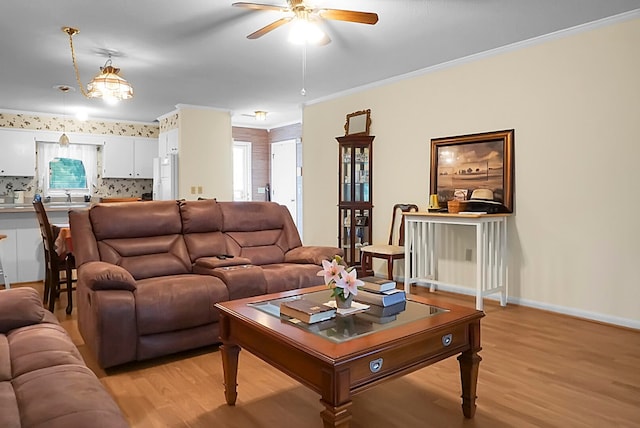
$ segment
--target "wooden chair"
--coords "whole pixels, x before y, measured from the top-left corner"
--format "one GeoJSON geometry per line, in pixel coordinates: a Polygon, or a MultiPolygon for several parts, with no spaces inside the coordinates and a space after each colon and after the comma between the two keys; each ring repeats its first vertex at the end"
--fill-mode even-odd
{"type": "Polygon", "coordinates": [[[49,310],[53,312],[55,305],[55,300],[59,297],[61,292],[67,292],[68,299],[66,313],[70,314],[72,310],[72,292],[74,288],[73,270],[75,269],[75,260],[72,254],[58,255],[55,249],[55,241],[56,235],[53,228],[49,222],[45,209],[41,201],[34,201],[33,204],[40,229],[43,243],[46,269],[44,287],[44,304],[48,303],[49,310]],[[61,288],[61,284],[66,284],[66,289],[61,288]],[[60,275],[64,272],[64,276],[60,275]]]}
{"type": "Polygon", "coordinates": [[[361,254],[362,276],[370,275],[373,273],[372,264],[372,258],[378,258],[387,260],[387,271],[388,279],[393,280],[393,264],[395,260],[404,259],[404,222],[401,214],[407,212],[418,212],[418,206],[414,204],[396,204],[393,208],[390,232],[389,237],[388,244],[377,244],[365,246],[360,248],[361,254]],[[396,224],[396,218],[398,218],[399,224],[397,237],[395,236],[396,224]]]}

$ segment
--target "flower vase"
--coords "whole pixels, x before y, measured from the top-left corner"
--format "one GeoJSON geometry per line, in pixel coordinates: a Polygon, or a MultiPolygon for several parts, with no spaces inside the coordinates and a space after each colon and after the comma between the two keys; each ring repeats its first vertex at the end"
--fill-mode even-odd
{"type": "Polygon", "coordinates": [[[336,304],[337,308],[342,309],[346,309],[351,308],[353,300],[353,295],[351,292],[348,297],[346,299],[341,295],[337,295],[335,296],[336,304]]]}

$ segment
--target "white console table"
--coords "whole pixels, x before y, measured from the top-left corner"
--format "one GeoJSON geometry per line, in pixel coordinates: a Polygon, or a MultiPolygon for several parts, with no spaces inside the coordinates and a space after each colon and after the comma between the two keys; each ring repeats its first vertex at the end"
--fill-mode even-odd
{"type": "Polygon", "coordinates": [[[437,280],[436,233],[439,225],[453,225],[474,226],[476,233],[476,306],[477,310],[483,310],[483,297],[495,293],[500,293],[500,305],[505,306],[507,301],[507,219],[510,214],[454,214],[417,212],[404,214],[405,228],[405,292],[410,294],[410,284],[425,283],[430,285],[430,290],[434,292],[436,285],[456,285],[437,280]]]}

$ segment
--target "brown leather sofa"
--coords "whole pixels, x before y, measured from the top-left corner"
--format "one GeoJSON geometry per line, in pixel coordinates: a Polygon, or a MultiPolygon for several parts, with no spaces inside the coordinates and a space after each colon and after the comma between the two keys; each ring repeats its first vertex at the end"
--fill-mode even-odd
{"type": "Polygon", "coordinates": [[[66,331],[61,327],[53,314],[43,308],[38,292],[32,288],[23,287],[0,291],[0,428],[55,428],[84,427],[111,428],[130,427],[117,405],[91,370],[87,367],[66,331]]]}
{"type": "Polygon", "coordinates": [[[193,201],[155,201],[96,205],[87,210],[71,211],[69,216],[78,276],[77,288],[78,328],[87,345],[103,368],[156,357],[219,342],[218,313],[214,306],[216,302],[323,284],[323,277],[317,275],[323,260],[343,253],[339,248],[303,246],[296,228],[286,207],[272,202],[217,202],[213,200],[193,201]]]}

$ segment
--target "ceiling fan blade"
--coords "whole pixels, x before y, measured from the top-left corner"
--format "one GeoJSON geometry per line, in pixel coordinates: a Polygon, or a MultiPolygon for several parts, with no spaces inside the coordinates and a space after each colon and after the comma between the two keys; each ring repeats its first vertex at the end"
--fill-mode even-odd
{"type": "Polygon", "coordinates": [[[368,24],[372,25],[377,23],[378,19],[378,15],[375,13],[355,11],[334,9],[319,9],[318,12],[321,17],[326,19],[352,22],[359,23],[368,24]]]}
{"type": "Polygon", "coordinates": [[[269,10],[274,11],[285,12],[289,10],[288,8],[280,6],[264,4],[253,3],[243,2],[237,2],[232,4],[232,6],[245,8],[257,10],[269,10]]]}
{"type": "Polygon", "coordinates": [[[248,39],[256,39],[277,28],[287,23],[293,19],[292,17],[285,17],[275,21],[247,36],[248,39]]]}

